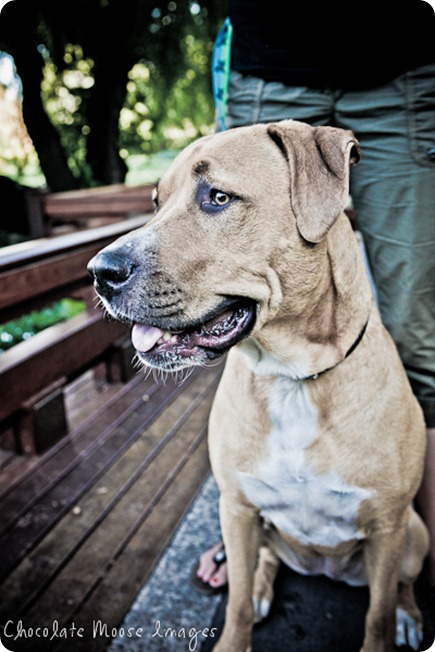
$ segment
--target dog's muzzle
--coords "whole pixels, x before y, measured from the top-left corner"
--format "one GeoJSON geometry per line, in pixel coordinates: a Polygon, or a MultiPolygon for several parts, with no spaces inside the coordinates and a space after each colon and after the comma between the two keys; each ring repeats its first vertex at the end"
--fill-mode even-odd
{"type": "MultiPolygon", "coordinates": [[[[178,298],[175,288],[172,292],[165,291],[167,299],[163,299],[161,289],[153,286],[152,274],[146,274],[135,261],[121,250],[103,250],[89,262],[88,269],[94,281],[95,290],[112,316],[132,324],[132,343],[141,362],[148,366],[173,371],[194,365],[203,364],[220,356],[237,343],[249,335],[255,324],[257,310],[255,302],[247,298],[235,297],[216,297],[216,308],[196,320],[187,319],[183,308],[184,300],[178,298]]],[[[182,292],[188,306],[190,302],[188,293],[182,292]]]]}

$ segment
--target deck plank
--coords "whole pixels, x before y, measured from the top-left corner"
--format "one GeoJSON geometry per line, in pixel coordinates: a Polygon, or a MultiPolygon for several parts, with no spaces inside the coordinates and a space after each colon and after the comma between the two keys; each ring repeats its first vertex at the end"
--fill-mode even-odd
{"type": "MultiPolygon", "coordinates": [[[[144,583],[154,568],[164,548],[169,541],[186,510],[179,507],[184,504],[188,506],[194,498],[203,479],[209,469],[207,442],[203,439],[173,483],[171,489],[164,494],[154,509],[125,548],[121,555],[101,579],[101,583],[97,586],[87,602],[75,613],[70,622],[84,629],[85,635],[82,642],[75,644],[74,652],[99,652],[105,650],[110,640],[110,632],[115,628],[119,628],[124,617],[144,583]],[[97,632],[94,636],[94,627],[97,632]]],[[[54,648],[56,652],[63,652],[63,646],[59,645],[54,648]]]]}
{"type": "MultiPolygon", "coordinates": [[[[97,421],[90,419],[69,442],[65,442],[23,474],[10,489],[2,492],[1,506],[8,518],[0,542],[2,582],[0,586],[0,622],[22,618],[26,627],[50,625],[56,619],[59,623],[80,622],[87,630],[91,622],[102,619],[110,628],[119,626],[137,592],[151,571],[209,469],[206,439],[208,415],[221,371],[217,369],[197,370],[181,385],[170,382],[159,386],[151,380],[132,383],[120,399],[123,406],[114,408],[117,416],[114,420],[109,409],[102,410],[97,421]],[[99,420],[100,433],[91,432],[99,420]]],[[[77,641],[62,641],[61,650],[76,650],[77,641]]],[[[101,641],[92,641],[93,649],[102,649],[108,642],[103,635],[101,641]]],[[[20,649],[26,649],[30,641],[20,641],[20,649]]]]}
{"type": "MultiPolygon", "coordinates": [[[[21,486],[1,506],[3,521],[2,535],[0,539],[0,550],[4,550],[1,569],[2,577],[10,570],[79,499],[118,458],[141,434],[143,430],[166,406],[182,390],[173,382],[165,385],[155,385],[153,396],[155,400],[143,400],[144,394],[139,384],[134,388],[139,390],[139,396],[135,398],[130,409],[124,410],[118,419],[113,420],[113,416],[107,412],[97,425],[104,430],[96,440],[94,434],[89,445],[78,452],[74,445],[64,448],[59,456],[54,457],[31,474],[25,486],[21,486]]],[[[94,423],[89,430],[95,430],[96,426],[94,423]]],[[[188,380],[192,383],[193,376],[188,380]]]]}
{"type": "MultiPolygon", "coordinates": [[[[167,470],[161,459],[170,467],[172,454],[177,460],[186,444],[182,423],[190,417],[190,412],[198,410],[202,414],[210,408],[210,391],[216,385],[213,377],[204,388],[198,384],[179,395],[163,413],[148,427],[144,427],[141,436],[99,479],[74,505],[33,550],[29,552],[21,563],[2,585],[2,589],[8,596],[8,611],[22,613],[26,608],[20,588],[25,581],[28,595],[27,602],[33,602],[40,591],[43,582],[55,576],[93,534],[104,521],[104,533],[98,533],[105,541],[109,522],[122,523],[125,516],[128,523],[132,517],[131,509],[126,513],[122,512],[126,500],[128,505],[132,500],[131,493],[137,481],[141,480],[141,500],[132,503],[140,509],[146,497],[145,488],[154,495],[163,481],[167,470]],[[151,464],[154,464],[152,471],[146,474],[151,464]],[[159,455],[165,447],[164,455],[159,455]]],[[[86,554],[94,565],[94,560],[87,541],[86,554]]],[[[82,576],[89,562],[79,568],[82,576]]],[[[189,432],[196,432],[192,425],[188,419],[189,432]]]]}
{"type": "MultiPolygon", "coordinates": [[[[23,502],[28,496],[39,493],[53,470],[57,473],[68,463],[68,454],[72,458],[76,457],[78,452],[84,451],[95,442],[105,422],[108,424],[114,421],[126,411],[130,409],[136,398],[135,389],[137,386],[137,397],[147,394],[147,385],[141,383],[141,378],[137,377],[121,388],[118,394],[111,403],[110,410],[107,409],[107,405],[101,407],[83,424],[72,434],[62,439],[42,456],[34,456],[27,458],[16,457],[15,469],[11,463],[0,476],[0,506],[4,515],[5,504],[13,512],[21,507],[23,502]],[[22,488],[22,483],[26,483],[26,489],[22,488]],[[14,491],[17,496],[15,504],[14,491]],[[95,422],[99,424],[95,430],[95,422]]],[[[143,383],[152,383],[149,379],[143,383]]]]}

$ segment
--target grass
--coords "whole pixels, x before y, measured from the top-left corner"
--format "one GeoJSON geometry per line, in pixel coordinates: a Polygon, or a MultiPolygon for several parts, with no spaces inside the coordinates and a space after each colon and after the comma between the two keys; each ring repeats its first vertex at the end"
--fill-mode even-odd
{"type": "Polygon", "coordinates": [[[27,340],[43,330],[55,324],[66,320],[82,312],[85,308],[85,302],[78,300],[69,298],[65,298],[42,309],[23,316],[0,326],[0,353],[5,351],[18,344],[27,340]]]}

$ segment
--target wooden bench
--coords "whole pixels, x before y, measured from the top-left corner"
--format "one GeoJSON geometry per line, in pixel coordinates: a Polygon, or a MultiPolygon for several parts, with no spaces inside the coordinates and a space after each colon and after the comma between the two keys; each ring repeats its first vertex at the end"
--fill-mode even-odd
{"type": "Polygon", "coordinates": [[[223,365],[194,370],[182,383],[169,378],[164,381],[139,373],[131,374],[126,327],[104,318],[101,311],[92,306],[90,281],[85,265],[98,250],[114,238],[146,221],[145,216],[124,222],[50,240],[9,248],[0,255],[0,322],[64,295],[84,297],[89,306],[85,313],[54,326],[0,355],[0,418],[4,434],[13,430],[20,451],[34,454],[0,457],[0,638],[6,647],[16,650],[102,651],[107,648],[113,628],[119,628],[135,597],[153,569],[210,470],[206,438],[209,412],[223,365]],[[81,373],[97,364],[122,381],[113,384],[105,399],[95,403],[85,384],[76,389],[89,372],[81,373]],[[73,627],[84,630],[84,639],[69,635],[51,640],[38,638],[34,631],[52,631],[55,622],[60,629],[73,627]],[[70,401],[80,408],[80,419],[65,431],[65,403],[70,401]],[[12,641],[1,629],[7,624],[8,635],[21,624],[28,636],[12,641]],[[94,637],[92,627],[99,621],[109,634],[94,637]],[[87,417],[83,417],[83,403],[89,403],[87,417]]]}
{"type": "Polygon", "coordinates": [[[73,623],[86,631],[85,640],[59,639],[43,649],[75,652],[106,649],[109,638],[92,638],[92,624],[100,620],[109,631],[120,626],[138,592],[150,574],[209,471],[206,436],[209,411],[222,366],[209,369],[197,369],[180,384],[168,379],[165,384],[139,374],[118,390],[117,395],[71,434],[40,457],[16,458],[3,468],[0,477],[0,636],[6,646],[16,650],[41,649],[42,642],[34,637],[9,645],[1,632],[1,626],[10,621],[10,631],[21,621],[27,630],[43,627],[52,628],[54,620],[63,628],[73,623]]]}
{"type": "Polygon", "coordinates": [[[52,193],[42,190],[28,190],[27,195],[27,204],[29,216],[29,225],[32,238],[43,237],[50,234],[55,226],[66,225],[82,228],[97,226],[153,211],[152,193],[154,186],[145,184],[136,186],[127,186],[123,184],[112,185],[80,190],[52,193]]]}
{"type": "Polygon", "coordinates": [[[104,362],[110,380],[127,380],[132,373],[126,325],[104,319],[103,310],[96,308],[95,297],[86,266],[92,256],[118,236],[144,224],[148,218],[141,216],[114,224],[52,239],[43,239],[6,248],[0,252],[0,323],[5,323],[16,317],[47,305],[60,298],[71,296],[85,300],[88,307],[85,312],[45,330],[0,355],[0,429],[2,446],[26,453],[42,452],[67,432],[63,392],[66,385],[86,370],[104,362]]]}

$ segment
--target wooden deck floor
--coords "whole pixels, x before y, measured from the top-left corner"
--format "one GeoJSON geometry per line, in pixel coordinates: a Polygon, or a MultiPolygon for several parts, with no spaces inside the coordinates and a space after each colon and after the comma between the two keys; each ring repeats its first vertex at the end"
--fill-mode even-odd
{"type": "Polygon", "coordinates": [[[0,472],[0,625],[7,628],[0,636],[4,645],[12,650],[104,650],[108,642],[107,636],[95,637],[91,631],[92,623],[102,622],[108,631],[119,626],[137,593],[151,571],[209,470],[206,437],[208,414],[222,367],[208,370],[196,370],[180,385],[168,379],[164,384],[139,375],[116,391],[114,395],[69,436],[40,458],[10,458],[0,472]],[[35,628],[47,628],[45,633],[51,635],[53,628],[66,635],[37,638],[35,628]],[[15,640],[11,637],[21,630],[25,633],[15,640]],[[75,628],[79,635],[62,628],[75,628]]]}

